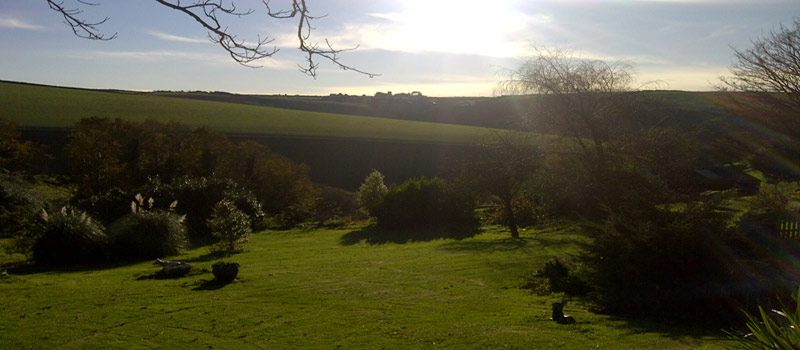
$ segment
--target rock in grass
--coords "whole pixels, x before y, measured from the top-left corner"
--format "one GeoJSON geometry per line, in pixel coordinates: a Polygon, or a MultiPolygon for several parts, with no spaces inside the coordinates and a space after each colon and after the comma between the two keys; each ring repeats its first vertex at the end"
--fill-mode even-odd
{"type": "Polygon", "coordinates": [[[162,266],[162,270],[156,272],[153,277],[157,279],[161,279],[176,278],[181,277],[189,273],[192,267],[189,263],[174,261],[164,261],[157,258],[155,264],[162,266]]]}

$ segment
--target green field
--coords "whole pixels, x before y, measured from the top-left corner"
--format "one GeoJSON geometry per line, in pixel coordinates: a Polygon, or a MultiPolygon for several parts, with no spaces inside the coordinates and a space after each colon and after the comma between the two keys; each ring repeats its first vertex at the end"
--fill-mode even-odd
{"type": "Polygon", "coordinates": [[[101,91],[53,87],[5,82],[0,82],[0,112],[3,117],[15,121],[22,127],[49,127],[64,128],[73,126],[80,118],[93,117],[106,117],[142,121],[149,118],[162,121],[174,121],[193,126],[206,126],[219,131],[230,133],[308,137],[325,137],[447,143],[470,143],[495,131],[491,129],[447,124],[430,123],[293,110],[230,103],[166,97],[142,93],[101,91]]]}
{"type": "Polygon", "coordinates": [[[719,349],[728,343],[719,334],[594,314],[578,303],[569,303],[565,311],[577,318],[577,325],[560,325],[550,321],[550,303],[560,300],[558,295],[540,296],[519,288],[527,274],[541,267],[549,256],[578,253],[577,243],[583,239],[573,226],[524,231],[520,241],[508,239],[508,232],[491,227],[461,240],[432,236],[412,242],[368,231],[358,225],[349,229],[301,231],[263,232],[253,235],[244,252],[223,260],[242,264],[239,281],[223,286],[209,284],[211,264],[221,259],[209,255],[207,248],[194,249],[177,258],[192,262],[196,272],[178,280],[142,279],[159,268],[150,262],[104,268],[51,270],[11,269],[10,276],[0,279],[0,302],[4,308],[0,321],[0,342],[3,348],[84,349],[96,348],[331,349],[412,349],[425,348],[464,349],[719,349]]]}

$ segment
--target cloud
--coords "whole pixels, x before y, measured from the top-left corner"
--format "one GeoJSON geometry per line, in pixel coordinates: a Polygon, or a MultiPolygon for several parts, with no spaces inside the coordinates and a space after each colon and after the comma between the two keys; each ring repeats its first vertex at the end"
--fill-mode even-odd
{"type": "Polygon", "coordinates": [[[7,28],[19,29],[41,31],[47,29],[41,26],[29,23],[19,19],[6,17],[0,17],[0,27],[7,28]]]}
{"type": "Polygon", "coordinates": [[[162,40],[171,41],[190,43],[209,43],[209,39],[204,39],[184,37],[160,32],[156,31],[148,31],[147,34],[148,34],[162,40]]]}
{"type": "MultiPolygon", "coordinates": [[[[150,50],[152,51],[95,51],[65,54],[66,57],[82,59],[93,59],[99,57],[137,61],[144,62],[159,62],[175,60],[193,61],[203,63],[217,65],[226,65],[230,67],[234,67],[239,65],[229,57],[219,52],[210,53],[179,51],[150,50]]],[[[293,70],[297,68],[296,64],[292,62],[273,58],[265,58],[255,63],[254,66],[279,70],[293,70]]]]}

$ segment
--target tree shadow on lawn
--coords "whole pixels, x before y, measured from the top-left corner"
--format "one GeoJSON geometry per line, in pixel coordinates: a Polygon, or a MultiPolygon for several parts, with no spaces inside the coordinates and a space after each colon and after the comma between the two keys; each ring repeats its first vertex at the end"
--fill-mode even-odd
{"type": "Polygon", "coordinates": [[[362,241],[372,245],[379,244],[393,243],[402,244],[412,242],[425,242],[440,239],[453,239],[460,240],[472,237],[483,231],[479,227],[443,228],[430,228],[408,229],[396,230],[382,229],[374,226],[370,226],[357,230],[351,231],[343,235],[340,239],[340,244],[345,246],[357,244],[362,241]]]}
{"type": "Polygon", "coordinates": [[[214,279],[209,280],[201,279],[199,285],[191,290],[198,291],[211,291],[220,289],[234,282],[223,283],[218,281],[214,279]]]}
{"type": "Polygon", "coordinates": [[[472,241],[463,241],[451,242],[444,245],[438,249],[453,251],[474,251],[483,252],[504,251],[538,249],[545,247],[552,248],[561,246],[574,245],[581,247],[584,243],[576,240],[570,237],[564,237],[556,236],[543,235],[539,236],[515,238],[509,237],[500,239],[472,241]]]}
{"type": "Polygon", "coordinates": [[[700,320],[696,322],[682,322],[675,320],[657,320],[645,315],[640,317],[621,315],[610,315],[608,320],[616,324],[612,327],[617,330],[621,336],[647,333],[658,334],[668,339],[685,342],[695,342],[699,343],[705,340],[728,340],[727,336],[723,333],[722,329],[731,328],[728,326],[714,324],[700,320]]]}

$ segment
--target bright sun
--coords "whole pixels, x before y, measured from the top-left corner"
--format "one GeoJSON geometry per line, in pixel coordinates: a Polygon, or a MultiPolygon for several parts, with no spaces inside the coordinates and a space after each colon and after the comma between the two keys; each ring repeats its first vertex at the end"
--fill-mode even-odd
{"type": "Polygon", "coordinates": [[[490,3],[484,0],[402,0],[403,10],[399,12],[375,14],[373,16],[386,20],[385,24],[373,28],[370,32],[362,33],[366,42],[374,43],[376,47],[414,52],[425,51],[452,53],[466,53],[502,57],[514,56],[520,52],[526,44],[524,30],[530,22],[531,18],[515,9],[513,0],[497,0],[490,3]]]}

